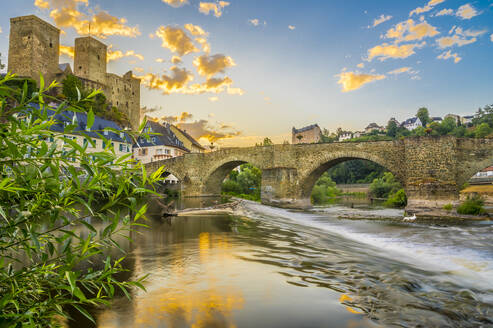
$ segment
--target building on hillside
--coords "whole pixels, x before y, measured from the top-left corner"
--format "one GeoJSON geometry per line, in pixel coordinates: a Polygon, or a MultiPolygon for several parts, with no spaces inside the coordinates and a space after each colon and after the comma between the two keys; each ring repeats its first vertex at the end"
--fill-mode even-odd
{"type": "Polygon", "coordinates": [[[443,119],[440,117],[432,117],[430,118],[431,122],[433,122],[442,123],[443,119]]]}
{"type": "MultiPolygon", "coordinates": [[[[132,152],[132,142],[131,138],[125,130],[116,123],[97,116],[95,116],[94,122],[91,128],[87,128],[87,113],[64,111],[57,113],[53,110],[48,110],[48,116],[53,117],[57,123],[49,128],[54,133],[47,141],[51,143],[56,141],[57,145],[57,149],[63,149],[67,143],[55,136],[62,136],[66,139],[71,139],[81,146],[87,146],[86,153],[100,152],[109,147],[113,148],[116,156],[120,157],[132,152]],[[73,131],[69,133],[64,132],[66,125],[76,125],[73,131]],[[106,140],[100,137],[101,134],[106,140]],[[113,130],[119,131],[117,134],[113,130]]],[[[79,166],[74,158],[74,166],[79,166]]],[[[35,104],[31,104],[31,106],[40,107],[35,104]]]]}
{"type": "Polygon", "coordinates": [[[461,124],[467,126],[471,126],[472,124],[473,118],[474,120],[474,115],[467,115],[469,116],[465,116],[461,117],[461,124]]]}
{"type": "MultiPolygon", "coordinates": [[[[180,156],[190,152],[171,130],[171,125],[167,123],[163,124],[148,120],[144,129],[144,132],[149,134],[149,138],[139,137],[137,141],[133,146],[133,157],[144,164],[180,156]]],[[[177,183],[178,179],[174,175],[170,175],[165,179],[169,183],[177,183]]]]}
{"type": "Polygon", "coordinates": [[[59,64],[60,30],[34,15],[10,18],[10,32],[8,62],[8,70],[22,77],[29,77],[39,82],[41,73],[47,86],[54,80],[61,82],[67,75],[72,73],[80,79],[84,87],[94,89],[101,89],[111,104],[116,107],[127,116],[133,129],[137,130],[140,123],[140,79],[135,78],[131,70],[121,77],[107,72],[107,45],[90,36],[75,39],[74,70],[70,69],[70,64],[59,64]]]}
{"type": "Polygon", "coordinates": [[[385,131],[385,128],[375,123],[370,123],[365,129],[365,133],[370,133],[374,131],[378,131],[381,132],[385,131]]]}
{"type": "Polygon", "coordinates": [[[294,126],[292,129],[292,144],[309,143],[317,143],[321,141],[321,130],[318,124],[314,124],[298,129],[297,130],[294,126]]]}
{"type": "Polygon", "coordinates": [[[416,129],[417,128],[422,126],[422,124],[421,120],[417,117],[412,117],[414,118],[410,118],[401,123],[401,127],[403,127],[410,131],[412,131],[416,129]]]}
{"type": "Polygon", "coordinates": [[[444,119],[450,118],[449,117],[454,119],[456,123],[456,125],[459,125],[461,121],[461,117],[459,115],[453,114],[448,114],[444,116],[444,119]]]}
{"type": "Polygon", "coordinates": [[[349,140],[353,138],[353,134],[354,133],[345,131],[343,132],[339,135],[338,141],[340,141],[349,140]]]}
{"type": "Polygon", "coordinates": [[[357,131],[353,133],[353,138],[359,138],[365,135],[365,132],[363,131],[357,131]]]}
{"type": "Polygon", "coordinates": [[[191,153],[201,153],[205,152],[206,149],[196,140],[184,130],[179,129],[176,125],[171,125],[171,130],[182,143],[184,144],[185,148],[189,149],[191,153]]]}

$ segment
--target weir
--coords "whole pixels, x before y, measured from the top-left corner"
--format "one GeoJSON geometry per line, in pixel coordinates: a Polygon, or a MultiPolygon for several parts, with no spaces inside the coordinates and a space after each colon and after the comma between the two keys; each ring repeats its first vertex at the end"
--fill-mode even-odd
{"type": "Polygon", "coordinates": [[[378,163],[393,173],[402,184],[408,197],[407,212],[421,212],[429,210],[441,209],[446,204],[456,204],[459,200],[459,191],[472,175],[493,163],[493,139],[456,138],[452,136],[407,138],[393,141],[328,143],[312,144],[281,145],[241,148],[231,148],[208,153],[194,153],[166,160],[146,164],[147,170],[151,172],[164,165],[167,171],[177,177],[181,182],[181,192],[184,197],[209,196],[220,195],[222,182],[231,169],[243,163],[249,163],[262,170],[261,199],[264,204],[288,208],[305,208],[310,206],[310,194],[315,183],[326,170],[337,164],[348,160],[363,159],[378,163]]]}

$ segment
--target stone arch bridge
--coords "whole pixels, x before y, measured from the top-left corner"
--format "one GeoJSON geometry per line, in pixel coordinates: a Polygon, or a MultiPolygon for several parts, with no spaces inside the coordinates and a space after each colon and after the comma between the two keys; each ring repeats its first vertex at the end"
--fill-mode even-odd
{"type": "Polygon", "coordinates": [[[181,181],[183,197],[187,197],[220,195],[222,182],[232,169],[243,163],[249,163],[262,170],[261,198],[263,203],[277,206],[300,208],[310,206],[310,196],[313,186],[324,171],[337,164],[351,159],[365,159],[378,163],[392,172],[403,185],[408,197],[408,210],[417,210],[421,208],[441,208],[445,204],[457,202],[460,188],[477,172],[488,166],[493,165],[493,139],[462,139],[449,136],[442,137],[421,137],[390,141],[284,145],[242,148],[231,148],[209,153],[194,153],[166,160],[146,164],[147,170],[151,172],[164,165],[167,171],[177,177],[181,181]]]}

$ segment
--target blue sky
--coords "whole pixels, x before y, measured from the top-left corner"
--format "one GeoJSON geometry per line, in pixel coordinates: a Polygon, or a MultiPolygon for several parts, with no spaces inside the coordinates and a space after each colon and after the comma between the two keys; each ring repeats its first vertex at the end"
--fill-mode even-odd
{"type": "MultiPolygon", "coordinates": [[[[90,0],[36,0],[16,0],[3,3],[0,15],[0,53],[5,64],[8,47],[9,17],[34,14],[58,26],[64,31],[61,44],[70,47],[77,35],[87,35],[87,22],[92,20],[91,29],[100,40],[112,46],[111,51],[134,52],[128,56],[110,61],[108,69],[121,75],[132,68],[135,75],[144,77],[141,104],[149,108],[159,108],[148,115],[166,118],[183,126],[207,143],[211,141],[224,145],[250,145],[267,136],[278,142],[290,139],[290,128],[316,123],[334,132],[338,127],[348,130],[362,130],[370,121],[385,125],[390,116],[403,120],[413,115],[419,107],[427,106],[433,116],[442,116],[448,113],[471,114],[480,106],[493,103],[493,1],[457,1],[453,0],[399,1],[230,0],[226,2],[169,0],[122,0],[118,1],[90,0]],[[185,24],[200,27],[202,32],[187,30],[185,24]],[[181,62],[171,63],[172,56],[180,57],[181,62]],[[182,44],[175,45],[177,34],[182,44]],[[382,22],[374,25],[376,18],[382,22]]],[[[71,58],[63,54],[61,62],[71,62],[71,58]]]]}

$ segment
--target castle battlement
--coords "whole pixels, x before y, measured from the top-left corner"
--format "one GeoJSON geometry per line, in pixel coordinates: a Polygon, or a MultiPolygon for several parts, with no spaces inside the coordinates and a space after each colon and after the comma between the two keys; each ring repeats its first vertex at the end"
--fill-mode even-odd
{"type": "Polygon", "coordinates": [[[140,122],[140,79],[134,77],[131,70],[122,76],[107,72],[107,45],[91,36],[75,38],[74,63],[73,71],[68,64],[60,65],[59,60],[60,30],[54,26],[34,15],[10,18],[11,23],[8,62],[8,70],[20,76],[29,77],[39,82],[39,77],[42,73],[47,85],[56,79],[60,82],[71,72],[80,79],[85,88],[102,90],[111,104],[126,114],[130,121],[132,128],[137,129],[140,122]]]}

